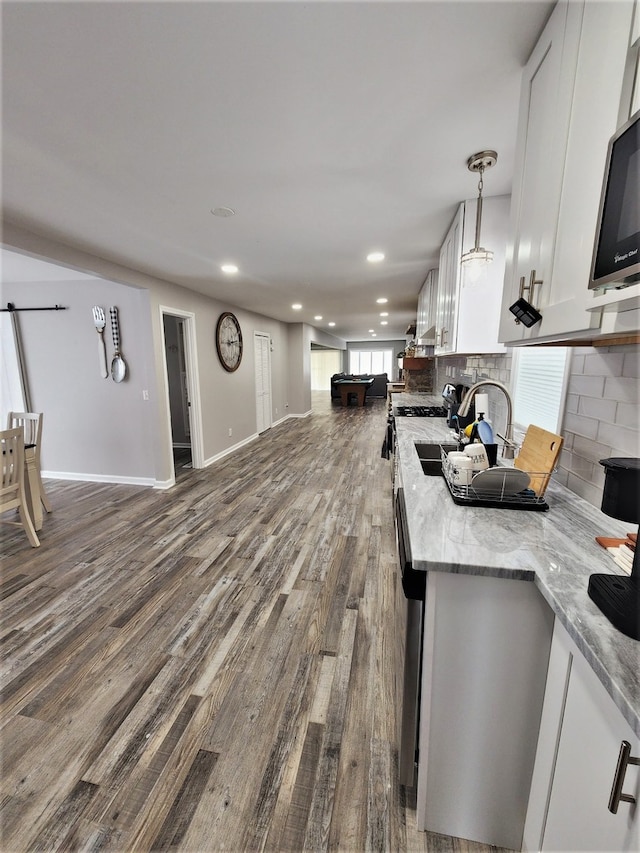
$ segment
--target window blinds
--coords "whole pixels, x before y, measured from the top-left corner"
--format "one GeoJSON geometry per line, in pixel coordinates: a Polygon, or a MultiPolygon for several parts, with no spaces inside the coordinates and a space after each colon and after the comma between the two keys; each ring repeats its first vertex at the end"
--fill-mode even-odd
{"type": "Polygon", "coordinates": [[[565,394],[565,377],[567,368],[569,349],[565,347],[522,347],[514,350],[514,377],[512,383],[514,407],[514,425],[524,431],[531,423],[555,433],[559,431],[565,394]]]}
{"type": "Polygon", "coordinates": [[[363,351],[351,350],[349,354],[349,372],[352,374],[372,374],[387,373],[391,378],[393,363],[393,350],[365,350],[363,351]]]}

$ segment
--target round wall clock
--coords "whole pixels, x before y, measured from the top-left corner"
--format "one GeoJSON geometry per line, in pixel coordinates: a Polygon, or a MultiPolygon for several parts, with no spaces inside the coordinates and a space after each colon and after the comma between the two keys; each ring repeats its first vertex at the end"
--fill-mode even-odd
{"type": "Polygon", "coordinates": [[[236,371],[241,362],[243,349],[242,335],[239,322],[235,315],[230,312],[223,312],[218,320],[216,330],[216,347],[219,359],[224,369],[230,372],[236,371]]]}

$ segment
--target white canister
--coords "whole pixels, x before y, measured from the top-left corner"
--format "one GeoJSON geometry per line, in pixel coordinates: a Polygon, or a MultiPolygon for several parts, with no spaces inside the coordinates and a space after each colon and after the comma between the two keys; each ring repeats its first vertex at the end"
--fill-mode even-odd
{"type": "Polygon", "coordinates": [[[464,452],[472,461],[473,470],[477,472],[478,471],[489,469],[489,463],[486,450],[483,444],[477,443],[466,445],[464,452]]]}
{"type": "Polygon", "coordinates": [[[454,485],[461,486],[466,486],[470,485],[475,472],[473,468],[473,459],[461,453],[460,457],[451,460],[451,466],[450,470],[451,476],[451,481],[454,485]]]}

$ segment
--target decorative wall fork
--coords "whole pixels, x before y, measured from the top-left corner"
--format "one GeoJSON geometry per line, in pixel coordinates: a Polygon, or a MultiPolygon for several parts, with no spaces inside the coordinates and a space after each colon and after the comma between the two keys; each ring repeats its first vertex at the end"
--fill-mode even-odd
{"type": "Polygon", "coordinates": [[[108,374],[105,343],[104,338],[104,332],[106,321],[104,310],[99,306],[94,306],[93,311],[93,318],[95,326],[99,336],[99,343],[98,347],[99,355],[100,374],[102,378],[108,378],[108,374]]]}

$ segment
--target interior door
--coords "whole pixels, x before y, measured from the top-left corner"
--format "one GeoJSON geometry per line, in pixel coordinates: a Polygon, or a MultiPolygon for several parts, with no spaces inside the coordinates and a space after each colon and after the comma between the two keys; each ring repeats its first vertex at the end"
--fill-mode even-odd
{"type": "Polygon", "coordinates": [[[174,461],[179,462],[182,467],[192,464],[191,444],[190,405],[185,353],[184,319],[165,314],[163,319],[165,342],[165,355],[167,370],[169,403],[171,422],[172,442],[174,453],[174,461]]]}
{"type": "Polygon", "coordinates": [[[262,433],[272,426],[271,412],[271,374],[270,351],[270,340],[269,335],[259,332],[254,332],[254,347],[256,394],[256,410],[257,432],[262,433]]]}

